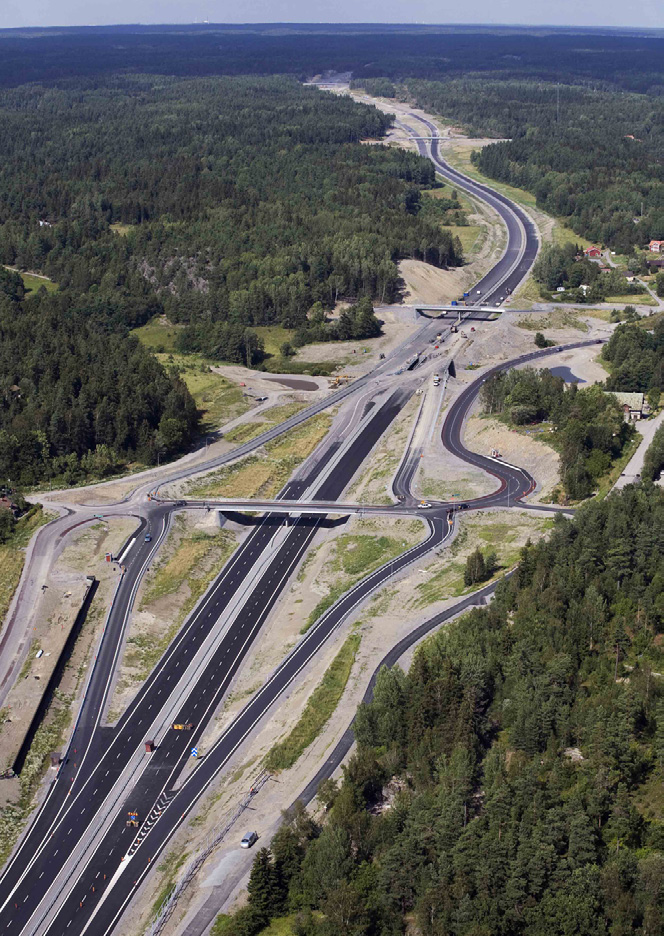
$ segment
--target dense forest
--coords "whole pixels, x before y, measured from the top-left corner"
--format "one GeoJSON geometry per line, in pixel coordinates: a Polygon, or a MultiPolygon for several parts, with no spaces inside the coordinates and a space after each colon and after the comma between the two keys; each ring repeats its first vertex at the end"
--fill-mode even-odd
{"type": "Polygon", "coordinates": [[[67,483],[107,474],[133,460],[148,464],[183,451],[195,436],[196,416],[188,391],[129,336],[130,330],[165,312],[172,323],[182,323],[179,348],[250,365],[260,364],[263,349],[251,325],[278,324],[296,329],[295,342],[373,337],[380,329],[370,299],[394,300],[399,282],[395,260],[406,255],[444,266],[462,263],[461,247],[429,209],[421,211],[420,191],[434,182],[432,164],[416,155],[359,141],[382,137],[391,119],[372,108],[301,86],[294,78],[186,79],[116,76],[0,91],[0,113],[5,131],[0,138],[0,264],[44,273],[59,284],[56,294],[25,293],[20,277],[6,270],[0,274],[0,473],[24,485],[57,478],[67,483]],[[326,312],[341,298],[362,300],[337,320],[329,321],[326,312]]]}
{"type": "Polygon", "coordinates": [[[474,152],[474,163],[486,176],[535,193],[538,206],[555,216],[563,217],[576,234],[626,252],[653,239],[664,238],[664,98],[660,95],[617,92],[606,87],[573,85],[568,77],[560,83],[471,76],[447,81],[406,80],[398,89],[398,94],[437,114],[464,125],[472,135],[509,138],[474,152]]]}
{"type": "Polygon", "coordinates": [[[157,360],[132,337],[109,332],[103,304],[85,296],[49,295],[44,291],[23,299],[14,297],[23,291],[21,276],[4,271],[0,279],[0,477],[5,484],[29,486],[51,478],[67,484],[114,473],[134,459],[149,465],[185,450],[195,437],[199,417],[189,392],[177,376],[167,374],[157,360]]]}
{"type": "Polygon", "coordinates": [[[577,82],[600,87],[617,87],[661,96],[664,86],[664,37],[661,31],[634,28],[617,31],[607,29],[393,25],[351,24],[269,24],[265,25],[191,24],[184,26],[127,26],[8,30],[0,30],[0,87],[80,76],[102,77],[116,71],[191,76],[260,74],[291,74],[303,79],[328,71],[353,72],[355,78],[386,76],[398,80],[405,76],[436,79],[455,77],[472,72],[492,77],[529,78],[548,81],[577,82]]]}
{"type": "Polygon", "coordinates": [[[354,727],[358,748],[345,771],[340,790],[327,781],[320,795],[330,810],[320,826],[299,809],[287,818],[270,845],[257,854],[250,878],[248,907],[216,922],[215,936],[254,936],[273,917],[292,913],[291,931],[299,936],[394,936],[410,931],[430,936],[653,936],[664,928],[664,817],[660,792],[664,773],[664,693],[660,636],[664,627],[664,492],[651,486],[634,487],[583,508],[572,521],[558,517],[549,541],[524,547],[516,574],[501,583],[489,608],[474,610],[424,642],[406,675],[398,667],[380,672],[372,703],[359,709],[354,727]]]}
{"type": "Polygon", "coordinates": [[[651,332],[637,325],[620,325],[602,349],[602,358],[610,369],[610,375],[606,382],[607,388],[614,391],[647,393],[651,404],[658,405],[664,386],[664,322],[658,320],[651,332]]]}
{"type": "Polygon", "coordinates": [[[290,78],[184,80],[139,77],[16,89],[0,94],[0,110],[6,130],[0,144],[0,262],[43,271],[64,286],[80,290],[116,288],[118,277],[130,296],[144,280],[173,322],[233,320],[244,325],[278,323],[291,328],[305,324],[307,312],[317,300],[331,307],[339,297],[365,295],[387,302],[394,298],[399,281],[395,260],[406,255],[443,266],[461,263],[461,244],[426,215],[419,217],[420,190],[435,180],[430,162],[400,149],[358,145],[360,139],[382,136],[391,119],[374,109],[304,87],[290,78]]]}
{"type": "Polygon", "coordinates": [[[547,422],[551,431],[544,438],[559,451],[561,479],[566,497],[573,500],[580,500],[588,497],[596,487],[599,480],[610,468],[614,459],[620,456],[626,444],[634,434],[633,427],[624,422],[623,414],[615,398],[596,385],[582,390],[576,384],[566,385],[562,377],[555,376],[545,369],[537,371],[529,368],[501,372],[488,379],[481,389],[481,401],[485,414],[500,415],[509,425],[520,426],[536,423],[547,422]]]}

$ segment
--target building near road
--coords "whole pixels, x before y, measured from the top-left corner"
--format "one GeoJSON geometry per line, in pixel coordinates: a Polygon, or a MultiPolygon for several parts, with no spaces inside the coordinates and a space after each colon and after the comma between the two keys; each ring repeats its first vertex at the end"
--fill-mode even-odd
{"type": "Polygon", "coordinates": [[[653,253],[664,253],[664,240],[650,240],[648,247],[649,251],[653,253]]]}
{"type": "Polygon", "coordinates": [[[597,259],[601,258],[602,254],[600,246],[593,245],[589,247],[584,249],[584,256],[588,259],[597,259]]]}
{"type": "Polygon", "coordinates": [[[621,392],[605,391],[616,399],[623,412],[625,421],[628,422],[634,422],[650,415],[650,406],[646,400],[643,393],[631,392],[621,392]]]}

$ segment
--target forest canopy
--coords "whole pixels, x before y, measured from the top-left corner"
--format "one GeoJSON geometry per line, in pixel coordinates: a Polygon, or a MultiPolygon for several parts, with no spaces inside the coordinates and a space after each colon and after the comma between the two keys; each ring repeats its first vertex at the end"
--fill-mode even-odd
{"type": "Polygon", "coordinates": [[[253,936],[272,918],[289,912],[297,936],[395,936],[415,930],[423,936],[599,936],[660,933],[664,924],[664,816],[660,800],[664,773],[664,690],[661,683],[664,555],[664,492],[649,484],[586,505],[571,522],[559,516],[549,540],[524,547],[516,573],[502,582],[491,605],[459,618],[422,645],[407,674],[397,667],[379,673],[372,704],[360,706],[355,723],[357,753],[346,767],[341,788],[326,782],[319,799],[331,809],[320,825],[296,809],[253,863],[247,908],[218,922],[214,936],[253,936]]]}
{"type": "Polygon", "coordinates": [[[558,83],[498,77],[469,76],[442,81],[406,79],[396,92],[432,112],[463,125],[471,135],[495,137],[500,140],[473,153],[473,160],[480,171],[491,178],[534,193],[539,207],[555,216],[563,217],[576,234],[625,252],[664,236],[664,98],[660,95],[620,92],[607,86],[572,84],[569,77],[558,83]]]}
{"type": "MultiPolygon", "coordinates": [[[[66,82],[56,88],[26,87],[0,93],[0,112],[7,132],[0,139],[0,262],[45,272],[65,288],[127,291],[129,303],[145,284],[172,321],[232,321],[245,326],[275,324],[296,328],[305,324],[307,312],[317,300],[329,308],[341,297],[367,296],[385,302],[394,299],[399,282],[395,259],[412,256],[444,267],[462,262],[461,244],[426,214],[419,216],[420,190],[435,181],[431,162],[399,149],[360,145],[360,139],[381,137],[392,119],[377,110],[303,86],[288,78],[187,80],[133,76],[94,82],[66,82]]],[[[128,308],[127,325],[141,324],[147,316],[128,308]]]]}
{"type": "Polygon", "coordinates": [[[396,260],[407,255],[444,266],[462,263],[461,246],[420,203],[420,191],[434,182],[432,163],[414,154],[360,141],[381,139],[392,119],[377,110],[299,84],[293,77],[184,79],[134,75],[18,87],[0,92],[0,265],[44,273],[60,286],[56,294],[26,293],[20,275],[0,267],[0,473],[24,485],[59,477],[65,484],[110,473],[131,461],[151,463],[187,449],[196,434],[197,414],[187,389],[129,336],[129,331],[164,313],[172,323],[185,324],[179,335],[180,349],[249,365],[260,364],[263,346],[250,326],[276,324],[295,329],[297,342],[373,336],[381,329],[370,300],[394,300],[399,282],[396,260]],[[332,324],[324,314],[341,298],[361,301],[332,324]]]}

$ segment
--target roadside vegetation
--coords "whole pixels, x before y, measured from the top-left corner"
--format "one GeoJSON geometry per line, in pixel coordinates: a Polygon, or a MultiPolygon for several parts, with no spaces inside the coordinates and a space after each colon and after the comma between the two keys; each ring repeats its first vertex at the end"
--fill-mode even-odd
{"type": "Polygon", "coordinates": [[[536,540],[553,528],[553,520],[516,511],[511,511],[509,523],[501,513],[478,511],[464,518],[459,532],[449,548],[445,550],[441,557],[425,568],[415,589],[413,597],[406,606],[408,611],[419,611],[434,603],[450,598],[460,597],[475,590],[478,585],[500,577],[517,563],[523,543],[536,540]]]}
{"type": "Polygon", "coordinates": [[[57,691],[48,711],[36,733],[19,778],[19,794],[17,802],[11,802],[0,808],[0,864],[4,865],[18,838],[34,806],[33,799],[49,761],[51,752],[61,749],[65,731],[71,719],[71,697],[61,696],[57,691]]]}
{"type": "Polygon", "coordinates": [[[240,424],[234,428],[224,433],[224,438],[228,441],[240,444],[252,439],[264,431],[278,424],[295,415],[309,404],[302,402],[294,402],[271,407],[260,414],[260,418],[240,424]]]}
{"type": "Polygon", "coordinates": [[[145,577],[138,606],[131,623],[115,689],[106,720],[112,724],[119,718],[135,690],[148,676],[180,629],[194,606],[232,555],[237,545],[235,534],[225,529],[200,529],[179,514],[164,548],[164,555],[154,563],[145,577]]]}
{"type": "Polygon", "coordinates": [[[542,433],[542,439],[559,451],[562,486],[566,500],[579,501],[589,496],[618,459],[630,450],[626,448],[636,433],[633,426],[625,422],[617,400],[597,386],[579,390],[576,384],[566,386],[563,378],[552,375],[549,371],[528,368],[495,374],[483,385],[480,398],[485,414],[499,416],[507,425],[518,428],[544,424],[551,431],[542,433]]]}
{"type": "Polygon", "coordinates": [[[642,475],[643,480],[654,482],[658,481],[664,468],[664,426],[660,426],[656,431],[650,445],[646,451],[643,464],[642,475]]]}
{"type": "Polygon", "coordinates": [[[4,620],[21,576],[25,560],[25,550],[34,532],[52,518],[38,504],[29,508],[28,512],[16,520],[9,509],[0,508],[0,623],[4,620]]]}
{"type": "MultiPolygon", "coordinates": [[[[326,587],[326,593],[311,611],[301,632],[306,632],[327,609],[356,583],[376,569],[402,554],[405,550],[424,537],[425,531],[421,523],[415,520],[405,521],[398,521],[392,535],[365,532],[342,534],[336,538],[328,559],[321,570],[317,584],[326,587]]],[[[377,525],[375,521],[360,521],[356,528],[369,530],[376,529],[377,525]]]]}
{"type": "Polygon", "coordinates": [[[423,642],[406,674],[398,667],[380,671],[371,704],[359,706],[354,727],[358,748],[345,769],[341,785],[326,783],[320,798],[327,810],[316,822],[300,809],[286,817],[270,846],[255,855],[246,907],[219,921],[216,932],[228,936],[254,936],[271,921],[303,936],[348,932],[363,936],[378,932],[403,933],[414,926],[425,936],[464,936],[482,918],[487,932],[533,936],[548,933],[596,936],[621,930],[644,934],[661,922],[664,817],[661,789],[664,778],[664,686],[658,676],[664,665],[660,636],[664,624],[659,600],[663,558],[649,547],[652,538],[663,535],[664,492],[649,484],[584,506],[572,521],[558,516],[550,539],[522,548],[517,573],[500,585],[490,607],[473,610],[423,642]]]}
{"type": "Polygon", "coordinates": [[[199,414],[201,432],[211,432],[250,409],[251,400],[243,396],[241,388],[235,383],[216,371],[214,362],[197,354],[180,354],[176,350],[177,329],[158,318],[132,332],[142,345],[154,353],[159,363],[171,373],[177,374],[191,394],[199,414]]]}
{"type": "Polygon", "coordinates": [[[261,453],[250,456],[233,465],[226,467],[191,484],[188,489],[188,495],[195,497],[251,497],[269,499],[275,496],[289,479],[297,466],[303,462],[323,439],[329,430],[332,420],[329,414],[322,412],[264,445],[261,453]]]}
{"type": "Polygon", "coordinates": [[[361,637],[359,633],[353,633],[348,636],[335,658],[326,671],[321,681],[311,695],[297,723],[285,738],[274,746],[268,753],[265,759],[265,768],[271,771],[285,770],[293,766],[306,749],[318,737],[333,714],[345,690],[360,645],[361,637]]]}

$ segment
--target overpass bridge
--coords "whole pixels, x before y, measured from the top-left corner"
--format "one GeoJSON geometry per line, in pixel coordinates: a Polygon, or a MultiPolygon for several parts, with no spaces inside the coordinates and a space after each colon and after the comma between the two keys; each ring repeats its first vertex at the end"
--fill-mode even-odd
{"type": "Polygon", "coordinates": [[[203,501],[193,500],[182,500],[175,502],[176,506],[192,509],[215,510],[222,513],[233,512],[278,513],[293,515],[313,514],[320,515],[356,515],[361,516],[381,514],[411,516],[416,513],[426,515],[432,514],[432,509],[419,508],[416,503],[407,504],[403,503],[380,505],[354,504],[340,503],[336,501],[306,501],[296,500],[216,499],[203,501]]]}
{"type": "Polygon", "coordinates": [[[481,306],[475,304],[465,305],[426,305],[418,304],[413,306],[415,312],[430,318],[448,318],[451,322],[451,317],[448,313],[453,313],[459,316],[463,316],[463,320],[486,320],[492,315],[496,313],[500,313],[505,310],[500,306],[493,305],[481,306]],[[426,315],[426,313],[436,313],[440,313],[437,315],[426,315]]]}

